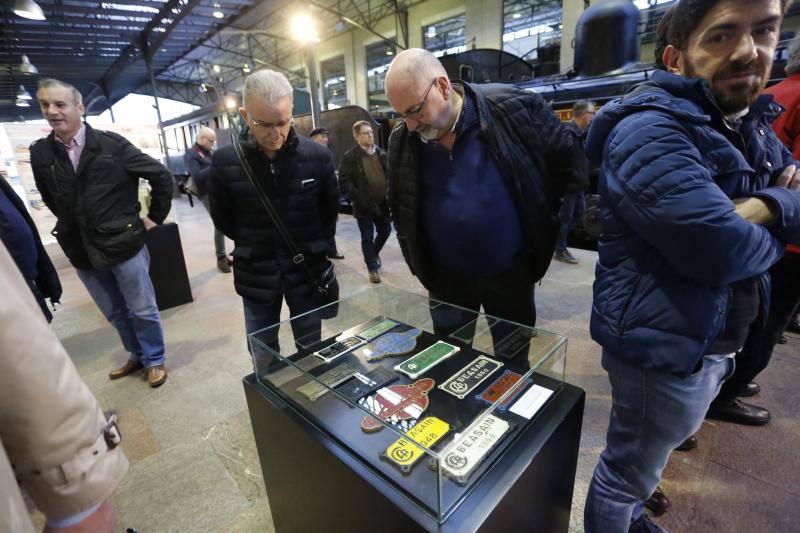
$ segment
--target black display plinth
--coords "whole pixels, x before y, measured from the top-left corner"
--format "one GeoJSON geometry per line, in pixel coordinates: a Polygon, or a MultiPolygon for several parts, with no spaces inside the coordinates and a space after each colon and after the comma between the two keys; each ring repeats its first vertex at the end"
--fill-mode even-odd
{"type": "Polygon", "coordinates": [[[256,381],[252,374],[244,379],[244,386],[271,511],[276,531],[435,531],[447,532],[490,531],[513,531],[564,532],[568,530],[585,394],[580,388],[564,384],[539,414],[442,524],[409,500],[388,480],[371,469],[274,392],[256,381]]]}
{"type": "Polygon", "coordinates": [[[150,263],[149,274],[154,287],[158,309],[163,310],[192,302],[193,300],[177,224],[170,222],[155,227],[146,233],[146,243],[150,257],[150,263]]]}

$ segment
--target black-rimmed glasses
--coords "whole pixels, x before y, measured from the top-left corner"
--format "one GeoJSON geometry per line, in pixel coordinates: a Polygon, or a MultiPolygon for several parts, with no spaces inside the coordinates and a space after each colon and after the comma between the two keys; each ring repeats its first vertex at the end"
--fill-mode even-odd
{"type": "Polygon", "coordinates": [[[281,121],[276,123],[271,123],[261,122],[254,120],[250,120],[249,125],[253,128],[266,132],[268,132],[276,128],[279,129],[283,129],[289,126],[293,125],[293,118],[289,118],[291,119],[281,121]]]}
{"type": "Polygon", "coordinates": [[[431,90],[435,84],[438,78],[434,78],[431,82],[423,98],[419,104],[413,109],[405,113],[399,115],[399,118],[404,120],[409,118],[414,119],[418,118],[422,112],[424,106],[429,95],[431,90]]]}

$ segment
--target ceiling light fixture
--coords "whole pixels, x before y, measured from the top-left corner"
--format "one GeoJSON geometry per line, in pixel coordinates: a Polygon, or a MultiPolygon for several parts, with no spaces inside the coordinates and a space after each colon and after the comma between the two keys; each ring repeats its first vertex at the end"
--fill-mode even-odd
{"type": "Polygon", "coordinates": [[[219,65],[215,64],[213,67],[214,72],[219,73],[221,72],[221,67],[219,65]]]}
{"type": "Polygon", "coordinates": [[[21,55],[21,63],[19,69],[21,73],[30,75],[33,74],[38,74],[38,69],[31,63],[26,55],[21,55]]]}
{"type": "Polygon", "coordinates": [[[40,6],[33,0],[16,0],[13,11],[16,14],[21,17],[33,20],[45,20],[46,18],[40,6]]]}
{"type": "Polygon", "coordinates": [[[23,85],[20,85],[18,91],[16,95],[18,99],[26,100],[30,100],[33,98],[32,97],[28,91],[27,91],[23,85]]]}
{"type": "Polygon", "coordinates": [[[216,10],[212,12],[212,16],[218,19],[223,19],[225,16],[223,12],[221,11],[221,7],[219,3],[214,3],[212,7],[216,10]]]}
{"type": "Polygon", "coordinates": [[[30,105],[27,100],[20,98],[19,97],[16,101],[16,106],[19,107],[30,107],[30,105]]]}

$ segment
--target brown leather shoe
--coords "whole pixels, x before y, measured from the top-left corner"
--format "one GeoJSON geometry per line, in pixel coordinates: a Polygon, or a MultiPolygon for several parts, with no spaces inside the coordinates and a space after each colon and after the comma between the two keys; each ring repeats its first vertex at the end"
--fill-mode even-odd
{"type": "Polygon", "coordinates": [[[147,370],[147,377],[150,387],[157,387],[163,384],[167,379],[167,371],[163,365],[156,365],[158,366],[149,367],[147,370]]]}
{"type": "Polygon", "coordinates": [[[129,359],[125,364],[118,368],[113,370],[109,374],[109,379],[114,380],[127,376],[143,368],[143,366],[140,362],[136,362],[129,359]]]}

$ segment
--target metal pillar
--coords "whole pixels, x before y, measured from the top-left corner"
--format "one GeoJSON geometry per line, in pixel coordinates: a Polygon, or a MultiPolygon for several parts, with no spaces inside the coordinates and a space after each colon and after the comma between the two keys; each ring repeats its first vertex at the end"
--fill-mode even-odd
{"type": "Polygon", "coordinates": [[[150,57],[145,54],[145,62],[148,72],[157,115],[158,123],[165,163],[170,172],[172,170],[170,161],[165,132],[163,128],[162,120],[159,103],[157,95],[157,90],[150,57]]]}
{"type": "Polygon", "coordinates": [[[309,74],[309,86],[311,100],[312,122],[313,129],[320,126],[319,90],[317,78],[315,55],[313,49],[313,44],[310,43],[303,46],[304,56],[309,74]]]}

